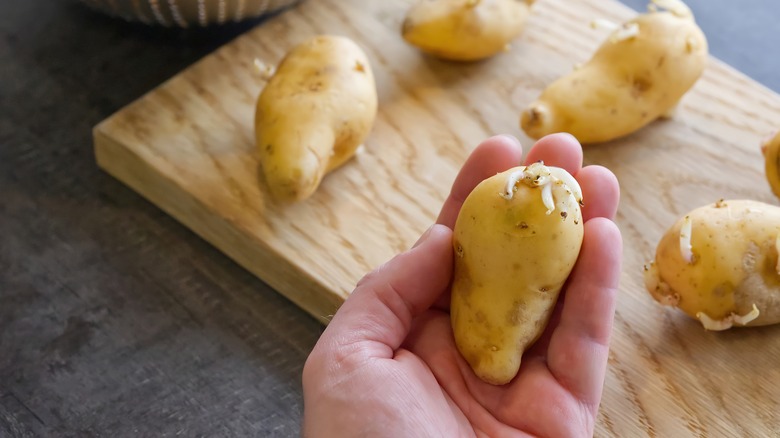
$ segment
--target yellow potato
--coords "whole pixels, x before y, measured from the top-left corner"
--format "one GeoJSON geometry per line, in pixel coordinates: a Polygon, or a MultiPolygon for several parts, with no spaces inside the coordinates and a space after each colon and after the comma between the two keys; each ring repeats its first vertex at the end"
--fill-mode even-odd
{"type": "Polygon", "coordinates": [[[657,245],[655,261],[645,267],[645,284],[654,299],[663,304],[677,307],[698,320],[709,330],[724,330],[734,326],[756,326],[780,323],[780,278],[778,260],[778,235],[780,231],[780,208],[760,202],[747,200],[722,201],[696,209],[676,222],[665,234],[657,245]]]}
{"type": "Polygon", "coordinates": [[[530,10],[530,5],[536,0],[424,0],[409,10],[402,27],[402,36],[408,42],[426,52],[444,59],[460,61],[472,61],[490,57],[501,51],[506,49],[507,45],[521,33],[530,10]]]}
{"type": "Polygon", "coordinates": [[[564,170],[537,163],[530,166],[514,168],[481,182],[465,200],[454,227],[453,245],[456,254],[451,302],[451,321],[457,347],[478,377],[484,381],[498,385],[507,383],[517,374],[523,353],[544,331],[561,289],[570,273],[580,251],[584,231],[580,206],[581,192],[576,180],[564,170]]]}
{"type": "Polygon", "coordinates": [[[624,136],[636,131],[658,118],[670,114],[681,98],[701,76],[707,61],[707,41],[689,9],[680,2],[672,0],[656,1],[672,8],[668,11],[656,11],[641,15],[619,27],[586,64],[549,85],[542,93],[521,115],[521,128],[534,139],[555,132],[570,132],[582,143],[604,142],[624,136]]]}
{"type": "Polygon", "coordinates": [[[324,175],[341,165],[350,158],[371,132],[377,110],[377,93],[373,75],[368,59],[361,49],[348,38],[336,36],[317,36],[293,48],[285,57],[258,97],[255,118],[256,144],[265,179],[272,195],[281,201],[299,201],[309,197],[316,191],[324,175]]]}
{"type": "Polygon", "coordinates": [[[766,177],[773,192],[776,196],[780,197],[780,130],[774,136],[769,139],[762,145],[762,149],[765,159],[765,171],[766,177]]]}

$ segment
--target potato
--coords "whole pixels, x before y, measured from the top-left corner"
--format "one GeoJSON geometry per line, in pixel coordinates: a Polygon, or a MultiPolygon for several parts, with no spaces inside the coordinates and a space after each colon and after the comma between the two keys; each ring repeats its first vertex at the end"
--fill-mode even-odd
{"type": "Polygon", "coordinates": [[[527,167],[518,167],[496,175],[480,183],[465,200],[454,227],[453,244],[456,255],[451,300],[451,322],[457,347],[478,377],[486,382],[497,385],[508,383],[518,372],[523,352],[538,339],[546,326],[560,291],[571,271],[580,251],[584,231],[580,206],[582,199],[578,182],[564,170],[536,163],[527,167]]]}
{"type": "Polygon", "coordinates": [[[377,93],[373,75],[368,59],[362,50],[348,38],[324,35],[315,37],[293,48],[284,58],[258,97],[255,117],[256,145],[266,182],[273,197],[282,201],[298,201],[308,198],[316,191],[324,175],[338,167],[350,158],[370,133],[377,113],[377,93]]]}
{"type": "Polygon", "coordinates": [[[645,283],[650,294],[661,304],[674,306],[700,321],[707,330],[724,330],[734,326],[756,326],[780,323],[780,280],[778,260],[778,234],[780,230],[780,208],[760,202],[748,200],[722,201],[696,209],[676,222],[664,235],[658,244],[654,262],[645,266],[645,283]]]}
{"type": "Polygon", "coordinates": [[[670,7],[671,11],[656,11],[641,15],[619,27],[586,64],[549,85],[537,100],[521,113],[520,126],[530,137],[537,138],[556,132],[570,132],[582,143],[595,143],[609,141],[635,132],[659,117],[669,114],[684,94],[691,88],[701,75],[707,61],[707,41],[689,9],[679,1],[666,0],[662,3],[670,7]]]}
{"type": "Polygon", "coordinates": [[[780,131],[769,138],[762,146],[762,152],[765,158],[765,171],[766,177],[773,192],[778,197],[780,197],[780,131]]]}
{"type": "Polygon", "coordinates": [[[424,0],[409,10],[402,26],[402,36],[409,43],[432,55],[445,59],[460,61],[473,61],[490,57],[505,49],[509,43],[521,33],[530,10],[530,6],[536,0],[424,0]]]}

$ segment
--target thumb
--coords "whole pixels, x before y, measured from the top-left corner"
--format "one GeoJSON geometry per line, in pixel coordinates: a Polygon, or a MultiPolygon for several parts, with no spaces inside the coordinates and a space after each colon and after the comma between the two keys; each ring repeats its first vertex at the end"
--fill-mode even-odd
{"type": "Polygon", "coordinates": [[[366,342],[370,344],[366,353],[372,356],[392,358],[395,351],[402,343],[410,331],[413,318],[429,308],[448,287],[452,273],[453,254],[452,249],[452,231],[444,225],[433,225],[421,238],[412,249],[397,256],[364,277],[336,314],[324,333],[321,340],[333,346],[367,348],[366,342]]]}

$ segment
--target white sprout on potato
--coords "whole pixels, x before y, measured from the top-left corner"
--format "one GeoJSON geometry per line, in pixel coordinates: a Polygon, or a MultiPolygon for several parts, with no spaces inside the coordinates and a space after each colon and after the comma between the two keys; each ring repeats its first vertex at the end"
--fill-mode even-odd
{"type": "Polygon", "coordinates": [[[613,31],[619,29],[620,25],[610,20],[601,18],[591,21],[590,26],[591,28],[601,30],[608,30],[613,31]]]}
{"type": "Polygon", "coordinates": [[[637,23],[633,22],[625,23],[621,25],[610,20],[601,18],[593,20],[590,24],[590,28],[601,30],[608,30],[614,33],[610,36],[610,40],[613,44],[619,42],[633,38],[639,35],[639,27],[637,23]]]}
{"type": "Polygon", "coordinates": [[[696,316],[702,324],[705,329],[708,330],[719,331],[728,329],[735,325],[739,325],[744,326],[757,318],[760,314],[759,310],[754,303],[751,311],[746,314],[741,316],[734,313],[732,313],[720,320],[715,320],[711,318],[704,312],[698,312],[696,316]]]}
{"type": "Polygon", "coordinates": [[[547,209],[546,214],[550,215],[555,208],[555,203],[553,198],[552,189],[552,185],[548,183],[542,186],[542,200],[544,204],[547,209]]]}
{"type": "Polygon", "coordinates": [[[627,40],[635,37],[639,35],[639,25],[636,23],[626,23],[617,30],[613,34],[610,38],[611,42],[615,43],[627,40]]]}
{"type": "MultiPolygon", "coordinates": [[[[557,167],[547,166],[539,162],[528,166],[522,166],[510,174],[507,179],[505,189],[500,195],[507,200],[512,200],[518,184],[522,182],[531,187],[540,187],[542,200],[543,203],[547,209],[546,214],[549,215],[555,210],[555,202],[552,189],[554,184],[563,186],[567,193],[574,196],[575,200],[582,205],[582,192],[579,184],[574,177],[565,170],[557,167]]],[[[562,211],[562,216],[566,217],[566,211],[562,211]]]]}
{"type": "Polygon", "coordinates": [[[659,295],[657,300],[661,305],[666,306],[675,307],[679,306],[680,298],[679,294],[673,293],[675,294],[659,295]]]}
{"type": "Polygon", "coordinates": [[[693,257],[691,240],[692,228],[692,221],[690,216],[685,216],[682,223],[680,231],[680,249],[682,258],[688,263],[691,264],[693,261],[693,257]]]}
{"type": "Polygon", "coordinates": [[[263,63],[259,58],[255,58],[253,63],[262,80],[267,81],[274,75],[275,71],[275,66],[263,63]]]}
{"type": "Polygon", "coordinates": [[[680,295],[677,293],[672,291],[668,284],[660,280],[657,265],[652,260],[650,263],[643,266],[643,273],[645,285],[650,292],[654,299],[662,305],[676,307],[680,301],[680,295]]]}

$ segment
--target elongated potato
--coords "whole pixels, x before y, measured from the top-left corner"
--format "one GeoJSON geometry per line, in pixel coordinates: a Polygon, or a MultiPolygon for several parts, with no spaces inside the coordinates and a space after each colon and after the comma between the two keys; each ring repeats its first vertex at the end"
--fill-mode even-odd
{"type": "Polygon", "coordinates": [[[460,61],[472,61],[490,57],[501,51],[522,32],[532,4],[535,0],[423,0],[409,10],[402,28],[402,36],[406,41],[428,53],[444,59],[460,61]]]}
{"type": "Polygon", "coordinates": [[[780,223],[780,208],[760,202],[747,200],[731,200],[697,208],[676,222],[661,239],[657,247],[655,261],[645,266],[645,284],[650,293],[659,303],[677,307],[698,320],[709,330],[723,330],[736,326],[756,326],[780,323],[780,266],[778,262],[780,223]]]}
{"type": "Polygon", "coordinates": [[[706,38],[695,22],[691,11],[681,2],[671,0],[657,1],[671,7],[671,11],[656,11],[641,15],[618,28],[585,65],[549,85],[537,100],[521,113],[521,128],[534,139],[555,132],[570,132],[582,143],[599,143],[622,137],[638,130],[656,119],[669,113],[700,77],[706,65],[708,52],[706,38]]]}
{"type": "Polygon", "coordinates": [[[455,225],[453,243],[456,256],[451,302],[451,321],[458,349],[479,378],[489,383],[498,385],[507,383],[517,374],[523,352],[538,339],[546,326],[561,289],[571,271],[580,251],[584,231],[580,207],[581,192],[576,180],[564,170],[537,163],[530,166],[514,168],[481,182],[465,200],[455,225]]]}
{"type": "Polygon", "coordinates": [[[368,59],[360,48],[348,38],[336,36],[317,36],[292,49],[282,61],[258,98],[255,117],[256,143],[265,178],[272,195],[281,201],[299,201],[309,197],[318,187],[324,175],[341,165],[350,158],[371,132],[377,110],[377,93],[373,75],[368,59]]]}
{"type": "Polygon", "coordinates": [[[779,131],[767,140],[762,146],[762,152],[765,158],[765,171],[766,177],[773,192],[778,197],[780,197],[780,131],[779,131]]]}

